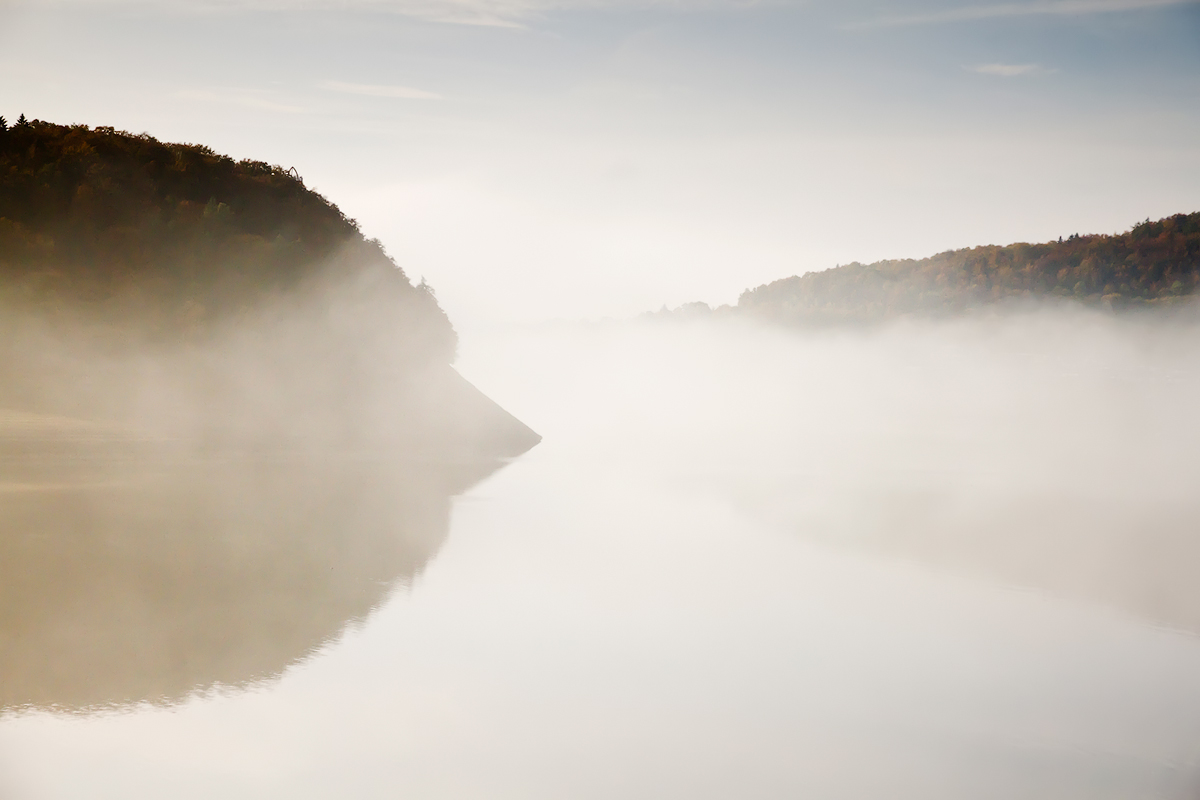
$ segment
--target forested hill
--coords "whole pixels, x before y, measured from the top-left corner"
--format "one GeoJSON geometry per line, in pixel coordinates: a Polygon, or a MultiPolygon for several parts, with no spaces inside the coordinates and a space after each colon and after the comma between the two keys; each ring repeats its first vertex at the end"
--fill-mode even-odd
{"type": "MultiPolygon", "coordinates": [[[[251,160],[236,161],[201,145],[173,144],[104,127],[62,126],[22,118],[14,125],[0,124],[0,409],[14,409],[13,419],[68,419],[70,430],[92,430],[90,421],[125,426],[144,438],[238,448],[310,446],[385,447],[391,452],[456,453],[465,460],[516,455],[536,443],[538,436],[463,381],[451,367],[457,345],[455,332],[428,286],[414,286],[376,241],[364,238],[355,222],[305,184],[295,170],[251,160]]],[[[0,419],[0,456],[6,441],[25,441],[28,431],[6,428],[0,419]]]]}
{"type": "Polygon", "coordinates": [[[365,240],[352,220],[322,196],[307,188],[295,170],[251,160],[236,161],[201,145],[163,143],[145,134],[134,135],[105,127],[65,126],[22,119],[16,124],[0,123],[0,299],[52,311],[68,306],[72,314],[107,313],[168,336],[196,330],[293,291],[325,273],[374,274],[374,290],[397,300],[397,313],[419,316],[420,339],[442,356],[451,357],[456,341],[450,324],[425,287],[414,287],[375,241],[365,240]]]}
{"type": "Polygon", "coordinates": [[[744,292],[739,299],[736,311],[797,324],[814,324],[875,321],[905,315],[940,316],[1007,301],[1057,298],[1119,310],[1134,308],[1159,308],[1180,304],[1200,290],[1200,212],[1141,223],[1123,234],[1074,236],[1051,243],[986,246],[946,252],[922,260],[892,260],[866,264],[854,263],[823,271],[786,278],[744,292]]]}

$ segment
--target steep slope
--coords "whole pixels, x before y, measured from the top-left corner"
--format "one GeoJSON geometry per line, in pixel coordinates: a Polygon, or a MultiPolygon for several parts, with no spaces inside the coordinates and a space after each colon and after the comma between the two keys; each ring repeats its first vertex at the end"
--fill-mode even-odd
{"type": "Polygon", "coordinates": [[[535,444],[539,437],[464,383],[450,368],[457,344],[454,329],[426,285],[414,286],[375,240],[368,240],[336,206],[306,187],[295,170],[222,156],[203,146],[163,143],[149,136],[34,121],[0,129],[0,373],[0,407],[136,425],[147,436],[229,446],[306,443],[396,447],[512,456],[535,444]]]}

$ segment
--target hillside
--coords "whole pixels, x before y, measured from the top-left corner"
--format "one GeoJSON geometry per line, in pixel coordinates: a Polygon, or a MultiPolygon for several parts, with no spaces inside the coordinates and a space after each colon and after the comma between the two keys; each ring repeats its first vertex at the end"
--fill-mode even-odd
{"type": "Polygon", "coordinates": [[[236,161],[201,145],[168,143],[103,127],[66,126],[23,120],[0,129],[0,407],[133,424],[162,435],[231,439],[403,440],[437,448],[436,439],[474,437],[490,448],[508,432],[516,436],[503,450],[520,451],[536,441],[536,435],[488,401],[450,370],[457,342],[453,328],[428,286],[415,286],[375,240],[370,240],[334,205],[306,186],[296,170],[252,160],[236,161]]]}
{"type": "Polygon", "coordinates": [[[71,315],[119,313],[126,328],[136,325],[171,338],[195,331],[281,294],[292,293],[332,266],[344,274],[373,270],[383,277],[376,288],[404,306],[431,351],[452,359],[455,345],[454,330],[428,293],[415,288],[375,242],[366,240],[353,222],[318,193],[309,190],[295,171],[252,160],[235,161],[201,145],[165,144],[147,135],[133,135],[104,127],[62,126],[36,121],[0,129],[0,298],[51,312],[69,304],[71,315]]]}
{"type": "MultiPolygon", "coordinates": [[[[852,263],[827,270],[786,278],[743,292],[735,311],[794,324],[816,324],[870,322],[902,316],[943,316],[1003,302],[1058,299],[1119,310],[1168,307],[1184,302],[1200,288],[1200,213],[1175,215],[1155,222],[1147,221],[1122,234],[1076,236],[1042,244],[991,245],[945,252],[929,258],[881,261],[870,264],[852,263]]],[[[682,312],[697,313],[694,307],[684,306],[682,312]]]]}

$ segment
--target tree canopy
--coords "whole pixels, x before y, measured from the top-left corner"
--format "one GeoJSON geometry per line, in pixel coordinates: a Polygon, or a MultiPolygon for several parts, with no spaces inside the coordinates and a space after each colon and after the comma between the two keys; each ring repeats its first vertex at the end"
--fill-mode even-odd
{"type": "Polygon", "coordinates": [[[364,239],[356,224],[322,196],[306,187],[295,170],[254,160],[237,161],[201,145],[164,143],[146,134],[136,135],[106,127],[64,126],[22,118],[16,126],[0,127],[0,299],[50,310],[69,307],[71,313],[109,312],[146,322],[165,335],[224,319],[320,278],[375,275],[371,292],[396,300],[396,313],[420,316],[421,335],[445,355],[453,354],[454,333],[428,289],[413,286],[376,241],[364,239]]]}
{"type": "Polygon", "coordinates": [[[867,264],[855,263],[783,279],[743,292],[737,310],[797,324],[874,321],[904,315],[932,316],[945,315],[1000,302],[1027,299],[1061,298],[1090,305],[1121,309],[1165,307],[1183,302],[1200,288],[1200,212],[1144,222],[1118,235],[1075,235],[1044,244],[991,245],[945,252],[922,260],[889,260],[867,264]]]}

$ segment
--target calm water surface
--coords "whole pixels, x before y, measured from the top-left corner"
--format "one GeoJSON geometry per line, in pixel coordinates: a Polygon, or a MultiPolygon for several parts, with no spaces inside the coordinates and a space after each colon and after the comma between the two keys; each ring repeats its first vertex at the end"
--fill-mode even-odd
{"type": "Polygon", "coordinates": [[[1194,798],[1200,795],[1200,594],[1192,577],[1199,552],[1194,457],[1200,443],[1200,339],[1194,329],[1152,330],[1096,317],[1031,316],[1020,320],[908,326],[867,334],[786,334],[730,325],[565,325],[467,336],[461,371],[546,438],[535,450],[475,483],[488,470],[342,454],[315,462],[47,462],[37,479],[0,476],[4,531],[0,622],[0,798],[683,798],[1194,798]]]}

